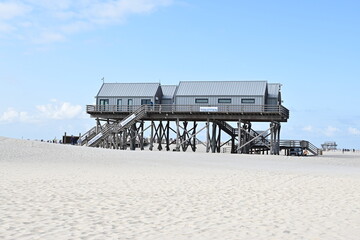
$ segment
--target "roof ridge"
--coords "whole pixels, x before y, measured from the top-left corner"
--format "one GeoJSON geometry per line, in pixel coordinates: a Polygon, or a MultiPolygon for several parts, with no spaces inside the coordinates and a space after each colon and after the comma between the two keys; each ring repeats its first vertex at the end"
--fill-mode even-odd
{"type": "Polygon", "coordinates": [[[160,83],[156,82],[140,82],[138,83],[103,83],[106,84],[156,84],[160,85],[160,83]]]}
{"type": "Polygon", "coordinates": [[[218,80],[214,81],[208,80],[200,81],[202,80],[198,80],[194,81],[181,81],[178,83],[183,83],[181,82],[185,83],[192,82],[190,83],[195,82],[228,82],[226,83],[231,82],[267,82],[267,80],[240,80],[238,81],[234,80],[226,81],[222,80],[218,80]]]}

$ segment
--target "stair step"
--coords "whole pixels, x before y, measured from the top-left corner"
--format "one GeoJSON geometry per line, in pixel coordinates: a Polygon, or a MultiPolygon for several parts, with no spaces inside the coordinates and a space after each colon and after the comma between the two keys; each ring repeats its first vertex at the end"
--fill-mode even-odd
{"type": "MultiPolygon", "coordinates": [[[[111,125],[105,124],[103,129],[104,130],[92,137],[87,143],[88,146],[96,146],[100,141],[104,139],[110,135],[112,131],[110,130],[116,130],[116,132],[120,132],[132,125],[135,121],[139,120],[145,116],[146,115],[145,106],[146,105],[143,105],[137,109],[132,113],[126,117],[116,126],[117,128],[113,125],[111,125]]],[[[91,131],[89,131],[85,134],[84,135],[84,139],[86,139],[86,136],[89,138],[90,135],[87,135],[86,134],[91,131]]]]}

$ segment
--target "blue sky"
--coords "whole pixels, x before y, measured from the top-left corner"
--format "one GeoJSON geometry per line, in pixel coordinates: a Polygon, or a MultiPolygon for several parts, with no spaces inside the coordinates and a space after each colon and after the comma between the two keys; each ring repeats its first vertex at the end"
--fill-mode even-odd
{"type": "Polygon", "coordinates": [[[345,0],[259,1],[225,0],[221,1],[155,0],[78,0],[14,0],[0,2],[0,81],[1,85],[0,126],[0,136],[31,139],[48,139],[59,138],[66,132],[76,134],[87,130],[96,123],[85,114],[85,105],[94,103],[94,97],[102,84],[101,77],[107,82],[160,82],[164,84],[175,84],[183,80],[264,80],[282,83],[283,105],[290,110],[290,120],[282,125],[282,139],[306,139],[318,146],[325,141],[336,141],[340,148],[360,148],[360,15],[360,2],[345,0]]]}

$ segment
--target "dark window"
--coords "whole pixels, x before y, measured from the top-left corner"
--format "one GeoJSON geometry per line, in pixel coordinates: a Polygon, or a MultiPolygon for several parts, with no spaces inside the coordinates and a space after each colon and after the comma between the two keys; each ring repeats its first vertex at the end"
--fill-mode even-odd
{"type": "Polygon", "coordinates": [[[231,103],[231,99],[229,98],[225,98],[227,99],[224,98],[222,99],[218,99],[218,103],[231,103]]]}
{"type": "Polygon", "coordinates": [[[99,109],[101,111],[108,111],[109,109],[109,99],[100,99],[99,102],[99,106],[100,104],[99,109]]]}
{"type": "Polygon", "coordinates": [[[109,99],[100,99],[99,102],[100,105],[109,105],[109,99]]]}
{"type": "Polygon", "coordinates": [[[253,98],[243,98],[245,99],[241,99],[241,103],[248,104],[254,104],[255,103],[255,99],[253,98]]]}
{"type": "Polygon", "coordinates": [[[208,103],[208,99],[206,98],[197,98],[196,100],[195,98],[195,103],[208,103]]]}
{"type": "Polygon", "coordinates": [[[151,99],[141,99],[141,105],[146,105],[151,104],[151,99]]]}
{"type": "Polygon", "coordinates": [[[117,111],[122,111],[122,99],[117,99],[117,111]]]}
{"type": "Polygon", "coordinates": [[[132,107],[133,103],[133,99],[128,99],[128,104],[127,109],[129,112],[133,110],[133,105],[132,107]]]}

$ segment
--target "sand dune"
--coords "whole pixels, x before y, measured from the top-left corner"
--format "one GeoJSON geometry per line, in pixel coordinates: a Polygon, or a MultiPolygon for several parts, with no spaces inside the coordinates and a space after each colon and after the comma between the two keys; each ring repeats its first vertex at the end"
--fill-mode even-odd
{"type": "Polygon", "coordinates": [[[360,233],[360,153],[327,153],[319,157],[300,157],[220,154],[136,151],[121,151],[61,145],[4,138],[0,136],[0,239],[315,239],[359,239],[360,233]]]}

